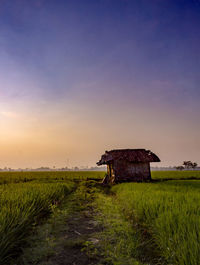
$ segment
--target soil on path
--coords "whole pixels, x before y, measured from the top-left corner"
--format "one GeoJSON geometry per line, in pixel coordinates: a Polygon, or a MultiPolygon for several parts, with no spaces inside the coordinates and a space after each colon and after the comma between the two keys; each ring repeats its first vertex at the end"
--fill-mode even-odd
{"type": "MultiPolygon", "coordinates": [[[[74,194],[73,209],[72,213],[66,222],[68,227],[66,233],[61,235],[63,239],[63,243],[62,245],[54,256],[48,258],[48,260],[44,265],[88,265],[103,264],[100,261],[101,257],[98,252],[98,247],[99,241],[96,237],[95,233],[100,232],[101,228],[98,223],[98,222],[94,220],[94,210],[91,204],[93,200],[93,195],[90,190],[86,188],[79,191],[74,194]]],[[[42,265],[45,263],[40,263],[42,265]]]]}

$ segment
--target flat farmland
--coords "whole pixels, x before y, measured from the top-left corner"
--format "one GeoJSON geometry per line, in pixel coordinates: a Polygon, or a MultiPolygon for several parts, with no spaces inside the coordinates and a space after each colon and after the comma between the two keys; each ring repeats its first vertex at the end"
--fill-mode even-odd
{"type": "Polygon", "coordinates": [[[65,256],[67,265],[67,259],[72,265],[75,259],[78,264],[161,264],[199,265],[200,257],[200,233],[199,229],[200,223],[200,171],[156,171],[152,172],[153,183],[126,183],[103,187],[99,181],[104,178],[105,172],[67,171],[69,172],[0,172],[0,264],[59,264],[60,257],[65,256]],[[97,225],[92,235],[83,229],[79,231],[80,227],[89,227],[86,221],[97,225]],[[76,238],[71,235],[76,233],[76,238]],[[46,230],[45,234],[40,232],[46,230]],[[71,259],[68,258],[71,252],[71,259]],[[87,213],[88,217],[84,218],[87,213]]]}
{"type": "Polygon", "coordinates": [[[104,177],[105,173],[106,172],[98,171],[31,171],[25,172],[27,171],[21,172],[0,172],[0,184],[7,184],[12,183],[27,182],[31,181],[42,182],[53,182],[57,181],[59,182],[73,180],[78,180],[78,181],[94,178],[98,178],[102,179],[104,177]]]}

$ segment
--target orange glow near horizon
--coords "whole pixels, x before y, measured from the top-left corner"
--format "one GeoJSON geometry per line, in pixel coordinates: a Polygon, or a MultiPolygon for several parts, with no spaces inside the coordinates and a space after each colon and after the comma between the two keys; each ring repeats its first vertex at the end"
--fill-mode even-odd
{"type": "Polygon", "coordinates": [[[116,106],[109,106],[110,110],[109,115],[101,109],[94,109],[78,107],[76,114],[74,108],[68,109],[73,115],[65,112],[64,106],[59,105],[58,111],[46,108],[45,113],[37,115],[28,110],[23,112],[1,111],[0,116],[1,125],[0,136],[0,142],[1,148],[0,155],[0,167],[9,167],[18,168],[47,166],[52,167],[54,166],[59,167],[66,166],[70,167],[77,166],[94,166],[102,153],[106,150],[120,148],[144,148],[149,149],[156,153],[160,158],[162,162],[153,164],[153,166],[171,166],[176,165],[187,159],[197,161],[199,148],[195,139],[198,137],[197,132],[190,127],[184,128],[185,124],[182,120],[177,123],[177,118],[165,113],[155,112],[138,107],[131,111],[128,107],[124,107],[123,112],[117,113],[116,106]],[[187,136],[192,134],[192,139],[187,136]],[[102,116],[97,116],[99,112],[102,116]]]}

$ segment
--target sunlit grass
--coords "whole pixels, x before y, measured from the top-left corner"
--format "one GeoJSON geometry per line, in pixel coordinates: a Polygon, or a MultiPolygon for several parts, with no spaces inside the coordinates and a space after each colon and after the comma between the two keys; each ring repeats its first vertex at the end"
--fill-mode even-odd
{"type": "MultiPolygon", "coordinates": [[[[188,179],[200,178],[200,171],[156,171],[152,173],[153,183],[131,183],[115,185],[111,189],[111,193],[102,194],[99,190],[95,190],[95,186],[89,188],[99,195],[98,208],[103,213],[102,221],[105,225],[105,233],[108,231],[108,238],[105,234],[105,244],[109,243],[109,236],[115,244],[115,250],[112,245],[105,245],[108,257],[110,255],[112,261],[122,260],[126,257],[125,261],[129,264],[139,264],[136,260],[141,260],[138,252],[142,250],[145,245],[152,244],[155,246],[154,260],[156,254],[167,264],[194,265],[198,265],[200,258],[200,249],[199,244],[200,234],[199,230],[200,222],[200,208],[199,204],[200,196],[200,180],[190,180],[188,179]],[[147,233],[147,238],[143,238],[143,232],[147,233]],[[169,179],[174,179],[176,180],[164,181],[169,179]],[[144,239],[144,243],[139,241],[144,239]],[[141,232],[141,236],[137,233],[141,232]]],[[[6,264],[11,257],[17,256],[20,252],[21,247],[25,247],[27,242],[26,239],[33,227],[39,223],[44,217],[48,216],[57,205],[72,191],[75,184],[91,179],[103,179],[106,172],[66,171],[64,172],[0,172],[0,264],[6,264]]],[[[84,196],[89,196],[91,191],[87,193],[83,190],[84,196]]]]}
{"type": "Polygon", "coordinates": [[[52,207],[62,201],[67,194],[71,191],[73,187],[73,183],[63,184],[55,184],[23,183],[15,184],[1,185],[0,190],[0,264],[4,264],[8,261],[11,256],[13,257],[20,252],[20,248],[25,242],[27,236],[30,230],[37,222],[37,221],[51,213],[52,207]]]}
{"type": "Polygon", "coordinates": [[[51,171],[41,172],[37,171],[33,172],[0,172],[0,184],[16,183],[23,182],[37,181],[42,182],[40,181],[47,182],[54,182],[54,181],[58,182],[62,182],[68,180],[79,180],[77,181],[93,178],[98,178],[103,179],[105,172],[99,171],[51,171]]]}
{"type": "Polygon", "coordinates": [[[200,179],[200,171],[198,170],[187,170],[179,171],[175,170],[177,171],[152,171],[151,173],[152,179],[156,180],[169,179],[200,179]]]}
{"type": "Polygon", "coordinates": [[[192,265],[198,265],[200,258],[200,247],[199,243],[200,235],[200,207],[199,203],[200,199],[200,195],[199,191],[200,185],[199,181],[175,181],[152,184],[148,183],[133,183],[116,185],[112,190],[117,195],[117,203],[119,204],[124,215],[128,220],[146,229],[151,236],[160,253],[166,260],[167,264],[192,265]]]}

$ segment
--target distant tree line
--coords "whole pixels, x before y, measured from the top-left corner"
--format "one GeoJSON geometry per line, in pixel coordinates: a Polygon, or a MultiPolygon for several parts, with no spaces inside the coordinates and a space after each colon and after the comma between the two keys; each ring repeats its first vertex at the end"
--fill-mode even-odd
{"type": "Polygon", "coordinates": [[[15,169],[8,167],[0,168],[0,171],[8,172],[13,171],[105,171],[106,169],[106,167],[95,167],[97,166],[91,167],[87,167],[89,166],[83,167],[83,166],[81,167],[75,166],[71,168],[67,167],[56,168],[54,165],[53,168],[45,166],[41,166],[43,167],[35,168],[21,168],[15,169]]]}
{"type": "Polygon", "coordinates": [[[180,166],[178,166],[174,167],[178,170],[188,170],[197,168],[198,164],[195,162],[188,161],[184,161],[182,165],[180,166]]]}

